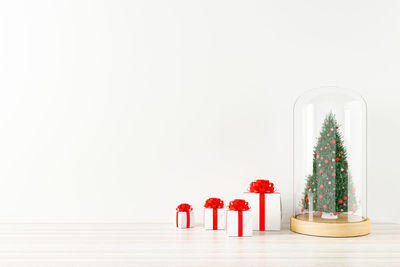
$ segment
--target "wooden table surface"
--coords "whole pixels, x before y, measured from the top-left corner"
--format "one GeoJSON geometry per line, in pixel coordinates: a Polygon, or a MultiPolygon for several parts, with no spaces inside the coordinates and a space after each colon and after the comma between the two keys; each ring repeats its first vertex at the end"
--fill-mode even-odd
{"type": "Polygon", "coordinates": [[[180,230],[176,229],[173,224],[0,224],[0,266],[187,266],[311,266],[315,265],[342,266],[400,266],[400,224],[373,224],[371,235],[354,238],[324,238],[301,235],[290,232],[287,225],[281,232],[254,232],[254,237],[227,237],[224,231],[207,231],[200,227],[180,230]]]}

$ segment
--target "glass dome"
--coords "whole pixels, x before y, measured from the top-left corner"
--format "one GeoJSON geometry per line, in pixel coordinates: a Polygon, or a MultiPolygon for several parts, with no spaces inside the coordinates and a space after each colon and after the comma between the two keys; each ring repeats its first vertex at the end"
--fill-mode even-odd
{"type": "MultiPolygon", "coordinates": [[[[317,226],[324,227],[322,232],[331,231],[340,224],[344,224],[367,221],[366,192],[366,104],[363,98],[354,91],[332,87],[324,87],[308,91],[296,100],[294,110],[294,213],[292,218],[301,224],[314,223],[313,229],[317,226]]],[[[325,235],[316,233],[312,230],[306,230],[305,234],[325,235]]],[[[294,230],[291,224],[292,231],[303,232],[294,230]]]]}

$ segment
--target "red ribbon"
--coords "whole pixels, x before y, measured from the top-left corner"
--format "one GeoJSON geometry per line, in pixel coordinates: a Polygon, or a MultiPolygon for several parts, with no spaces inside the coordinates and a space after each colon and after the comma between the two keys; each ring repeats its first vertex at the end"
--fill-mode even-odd
{"type": "Polygon", "coordinates": [[[218,212],[217,209],[222,208],[224,207],[224,203],[221,199],[217,198],[208,198],[210,199],[206,200],[204,207],[207,208],[212,208],[213,210],[213,230],[217,230],[218,228],[218,215],[217,217],[218,212]]]}
{"type": "Polygon", "coordinates": [[[266,180],[259,179],[254,182],[251,183],[249,191],[253,193],[258,193],[260,194],[259,199],[259,230],[261,231],[265,231],[265,193],[274,193],[275,191],[274,184],[266,180]]]}
{"type": "Polygon", "coordinates": [[[250,209],[249,205],[248,207],[248,202],[242,199],[236,199],[232,201],[230,201],[229,206],[229,210],[240,211],[245,211],[250,209]]]}
{"type": "Polygon", "coordinates": [[[219,208],[223,208],[224,206],[224,202],[219,198],[210,198],[206,200],[204,207],[207,208],[214,208],[212,209],[219,208]]]}
{"type": "Polygon", "coordinates": [[[194,209],[192,209],[191,205],[190,205],[186,203],[183,203],[179,205],[178,206],[176,209],[177,210],[176,217],[176,225],[178,228],[178,216],[179,212],[186,212],[186,216],[187,220],[186,227],[189,228],[190,228],[190,212],[194,209]]]}
{"type": "Polygon", "coordinates": [[[274,184],[270,182],[268,181],[270,180],[265,180],[259,179],[261,180],[256,180],[256,181],[251,183],[249,191],[253,193],[274,193],[275,191],[274,184]]]}
{"type": "Polygon", "coordinates": [[[259,200],[259,230],[261,231],[265,231],[265,193],[260,193],[259,200]]]}
{"type": "Polygon", "coordinates": [[[250,208],[248,205],[248,204],[249,203],[242,199],[235,199],[229,203],[229,210],[239,211],[238,212],[238,236],[243,236],[243,211],[249,210],[250,208]]]}

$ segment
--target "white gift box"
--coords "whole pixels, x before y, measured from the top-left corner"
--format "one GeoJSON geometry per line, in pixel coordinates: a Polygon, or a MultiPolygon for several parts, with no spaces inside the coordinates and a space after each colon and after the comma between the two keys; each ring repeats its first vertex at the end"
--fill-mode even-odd
{"type": "Polygon", "coordinates": [[[208,230],[220,230],[225,229],[225,219],[226,221],[225,210],[222,208],[214,209],[212,208],[204,208],[204,228],[208,230]],[[214,229],[214,211],[215,209],[216,216],[216,229],[214,229]]]}
{"type": "MultiPolygon", "coordinates": [[[[280,193],[276,192],[274,193],[264,193],[265,199],[264,207],[265,217],[265,231],[272,230],[281,230],[281,198],[280,193]]],[[[260,230],[260,193],[245,193],[244,196],[245,200],[249,202],[249,206],[250,206],[253,213],[253,230],[260,230]]]]}
{"type": "Polygon", "coordinates": [[[177,228],[181,228],[181,229],[194,227],[194,215],[193,211],[189,211],[191,212],[177,212],[176,215],[176,224],[177,228]],[[187,226],[188,219],[187,214],[189,214],[189,227],[187,227],[188,225],[187,226]]]}
{"type": "Polygon", "coordinates": [[[239,235],[239,211],[229,210],[227,212],[226,227],[226,231],[228,236],[252,236],[252,213],[250,210],[242,211],[242,226],[243,231],[242,235],[239,235]]]}

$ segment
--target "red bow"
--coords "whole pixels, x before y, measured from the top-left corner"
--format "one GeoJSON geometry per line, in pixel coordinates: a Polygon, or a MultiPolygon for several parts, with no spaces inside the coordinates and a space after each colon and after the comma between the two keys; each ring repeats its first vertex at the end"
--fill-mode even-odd
{"type": "Polygon", "coordinates": [[[183,203],[179,205],[178,206],[176,209],[178,212],[189,212],[193,210],[191,206],[192,205],[190,205],[186,203],[183,203]]]}
{"type": "Polygon", "coordinates": [[[261,180],[256,180],[256,181],[251,183],[249,191],[255,193],[274,193],[275,191],[274,184],[270,182],[268,181],[270,180],[265,180],[259,179],[261,180]]]}
{"type": "Polygon", "coordinates": [[[229,206],[229,210],[240,211],[245,211],[250,209],[249,205],[248,207],[248,202],[242,199],[236,199],[232,201],[230,201],[229,206]]]}
{"type": "Polygon", "coordinates": [[[219,198],[208,198],[210,199],[206,200],[204,207],[207,208],[211,208],[216,209],[225,207],[224,206],[224,202],[219,198]]]}

